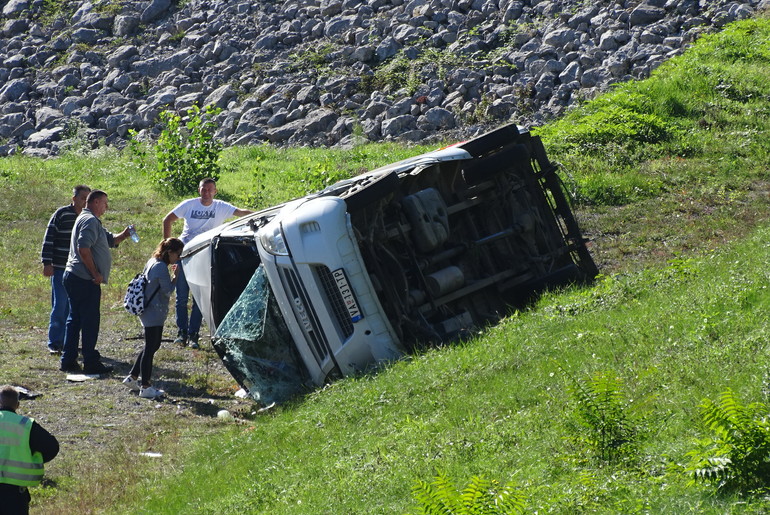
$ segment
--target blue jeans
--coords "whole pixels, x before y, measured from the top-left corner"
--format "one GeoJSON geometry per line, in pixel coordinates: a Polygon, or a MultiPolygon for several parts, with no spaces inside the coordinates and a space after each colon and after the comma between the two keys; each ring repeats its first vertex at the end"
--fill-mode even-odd
{"type": "Polygon", "coordinates": [[[176,324],[180,333],[186,335],[199,333],[202,319],[202,314],[193,297],[192,308],[189,317],[189,325],[188,318],[187,305],[190,291],[181,262],[178,262],[178,271],[176,285],[176,324]]]}
{"type": "Polygon", "coordinates": [[[78,344],[82,334],[82,351],[84,366],[97,365],[100,361],[100,353],[95,349],[100,325],[100,309],[101,287],[90,280],[85,280],[69,272],[65,272],[63,280],[68,296],[70,305],[70,311],[66,324],[64,347],[61,359],[62,365],[71,365],[77,363],[78,344]]]}
{"type": "Polygon", "coordinates": [[[62,349],[64,343],[66,322],[69,314],[69,303],[67,293],[63,283],[64,269],[54,268],[54,273],[51,277],[51,285],[52,289],[51,298],[51,309],[48,333],[48,347],[52,350],[58,350],[62,349]]]}

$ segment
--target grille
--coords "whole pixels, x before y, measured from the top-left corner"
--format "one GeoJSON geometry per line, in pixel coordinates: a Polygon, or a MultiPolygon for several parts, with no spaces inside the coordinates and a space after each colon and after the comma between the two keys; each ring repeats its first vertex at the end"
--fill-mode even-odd
{"type": "Polygon", "coordinates": [[[328,350],[329,346],[312,305],[294,270],[287,268],[279,268],[283,281],[289,290],[290,300],[293,304],[293,308],[302,325],[303,330],[307,337],[310,349],[314,354],[319,365],[328,357],[328,350]],[[296,301],[298,298],[301,303],[304,311],[305,317],[302,316],[301,310],[296,301]],[[302,318],[307,318],[307,324],[302,324],[302,318]]]}
{"type": "Polygon", "coordinates": [[[354,330],[350,314],[345,306],[343,298],[329,268],[323,265],[315,266],[315,271],[320,280],[338,325],[343,340],[351,336],[354,330]]]}

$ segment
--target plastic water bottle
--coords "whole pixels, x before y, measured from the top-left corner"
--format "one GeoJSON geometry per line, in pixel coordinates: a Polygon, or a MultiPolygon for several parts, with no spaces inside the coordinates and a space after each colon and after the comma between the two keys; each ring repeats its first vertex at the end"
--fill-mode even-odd
{"type": "Polygon", "coordinates": [[[137,243],[141,240],[140,239],[137,233],[133,224],[132,224],[128,226],[128,227],[131,239],[136,243],[137,243]]]}

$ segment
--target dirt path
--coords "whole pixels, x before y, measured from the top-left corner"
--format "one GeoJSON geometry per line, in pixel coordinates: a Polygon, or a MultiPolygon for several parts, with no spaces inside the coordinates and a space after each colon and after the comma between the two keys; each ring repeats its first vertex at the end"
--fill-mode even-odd
{"type": "MultiPolygon", "coordinates": [[[[152,452],[168,443],[161,441],[164,434],[195,426],[205,431],[210,429],[219,411],[225,409],[238,416],[248,415],[257,408],[253,402],[236,397],[238,386],[223,366],[207,338],[201,339],[201,350],[177,347],[171,341],[172,329],[167,322],[163,343],[155,358],[154,384],[168,393],[164,399],[156,401],[139,398],[136,393],[128,391],[121,383],[142,346],[141,329],[136,319],[102,306],[102,327],[97,348],[102,355],[104,363],[114,366],[114,372],[107,377],[79,382],[68,381],[65,373],[59,371],[59,356],[49,354],[45,345],[47,329],[39,327],[23,328],[0,321],[0,383],[21,386],[40,396],[30,400],[22,400],[20,412],[33,417],[58,438],[61,448],[59,456],[46,466],[46,475],[55,487],[47,495],[53,497],[64,494],[71,482],[68,478],[90,468],[109,467],[109,450],[127,439],[132,439],[137,452],[152,452]],[[152,433],[142,436],[141,431],[152,433]]],[[[34,492],[32,512],[51,513],[50,509],[35,508],[41,494],[34,492]]],[[[54,513],[82,513],[78,507],[68,510],[59,506],[54,513]]]]}

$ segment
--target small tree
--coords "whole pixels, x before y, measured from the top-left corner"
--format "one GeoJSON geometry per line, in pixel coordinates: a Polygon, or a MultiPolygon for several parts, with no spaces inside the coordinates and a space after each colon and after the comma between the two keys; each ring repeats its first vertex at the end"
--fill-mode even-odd
{"type": "Polygon", "coordinates": [[[217,180],[220,174],[219,156],[222,150],[222,144],[214,139],[215,125],[212,118],[219,113],[220,109],[208,106],[202,110],[197,106],[193,106],[187,112],[184,118],[175,112],[166,110],[160,113],[159,118],[165,126],[158,140],[155,149],[157,165],[151,177],[163,190],[176,195],[194,194],[197,190],[200,180],[207,177],[217,180]]]}

